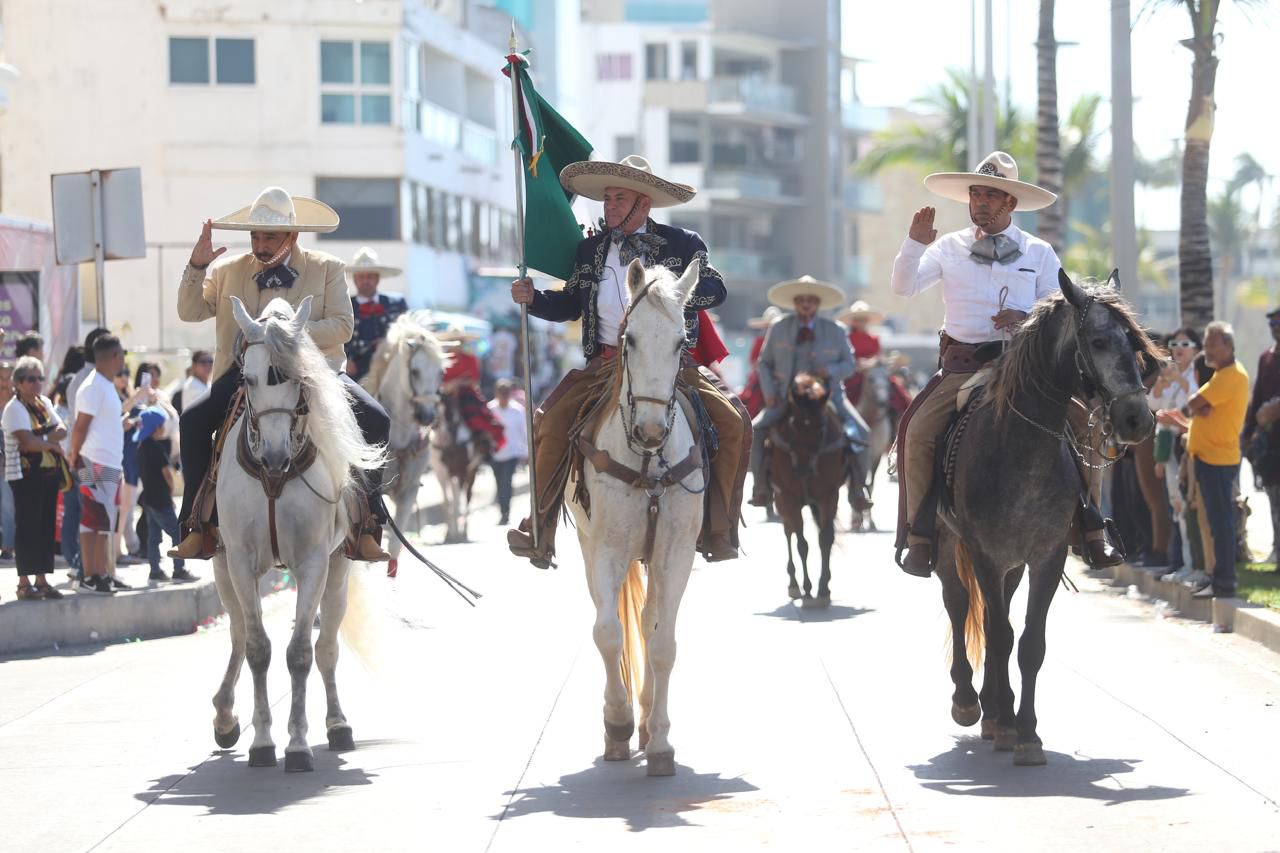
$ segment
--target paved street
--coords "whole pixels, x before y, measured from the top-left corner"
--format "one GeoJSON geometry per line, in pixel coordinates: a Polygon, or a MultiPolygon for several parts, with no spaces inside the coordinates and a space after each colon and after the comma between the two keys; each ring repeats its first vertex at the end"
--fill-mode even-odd
{"type": "MultiPolygon", "coordinates": [[[[838,537],[831,609],[805,612],[787,601],[782,530],[753,513],[743,561],[696,568],[682,609],[670,707],[678,776],[647,779],[642,760],[606,764],[600,760],[602,667],[591,639],[592,615],[571,531],[561,531],[561,570],[541,573],[507,556],[494,508],[484,499],[472,522],[473,544],[432,548],[433,558],[485,594],[478,608],[469,608],[426,572],[405,561],[394,583],[369,572],[352,608],[363,656],[345,647],[338,680],[359,749],[338,755],[324,750],[322,687],[314,674],[308,701],[318,767],[311,775],[246,767],[249,732],[231,752],[214,750],[211,703],[229,646],[225,627],[182,637],[6,661],[0,665],[0,791],[8,804],[5,851],[326,850],[747,850],[1280,850],[1280,769],[1274,746],[1280,711],[1280,657],[1204,625],[1164,619],[1074,568],[1081,593],[1060,592],[1051,615],[1038,707],[1048,766],[1023,769],[950,719],[944,616],[937,584],[907,577],[890,564],[890,533],[838,537]]],[[[267,601],[275,650],[272,680],[275,739],[283,751],[289,695],[282,650],[291,624],[292,596],[281,592],[267,601]]],[[[237,709],[248,729],[252,690],[245,671],[237,709]]],[[[889,485],[877,505],[880,528],[891,528],[889,485]]]]}

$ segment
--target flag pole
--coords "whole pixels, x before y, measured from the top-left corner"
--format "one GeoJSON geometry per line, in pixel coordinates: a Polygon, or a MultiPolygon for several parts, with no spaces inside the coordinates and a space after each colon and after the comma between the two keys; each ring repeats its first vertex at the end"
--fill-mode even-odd
{"type": "MultiPolygon", "coordinates": [[[[530,504],[530,533],[534,550],[540,549],[540,527],[537,513],[539,498],[536,476],[536,453],[533,426],[534,401],[532,391],[532,375],[530,329],[528,304],[520,304],[521,318],[522,355],[524,366],[525,422],[529,452],[528,473],[530,504]]],[[[519,278],[525,278],[527,274],[524,240],[523,162],[519,146],[513,146],[515,185],[516,239],[519,256],[519,278]]],[[[513,135],[520,134],[519,83],[518,68],[513,63],[509,63],[512,94],[513,135]]],[[[518,46],[515,22],[513,17],[508,45],[509,56],[515,56],[518,46]]]]}

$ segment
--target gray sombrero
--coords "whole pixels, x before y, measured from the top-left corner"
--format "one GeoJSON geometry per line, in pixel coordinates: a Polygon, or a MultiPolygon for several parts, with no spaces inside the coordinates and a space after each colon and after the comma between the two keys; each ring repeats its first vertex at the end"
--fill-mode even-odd
{"type": "Polygon", "coordinates": [[[983,160],[973,172],[944,172],[929,174],[924,180],[925,188],[937,195],[950,200],[968,203],[970,186],[988,186],[1007,193],[1018,199],[1016,209],[1020,211],[1035,211],[1048,207],[1056,201],[1057,195],[1040,187],[1020,180],[1016,161],[1007,153],[997,150],[983,160]]]}
{"type": "Polygon", "coordinates": [[[563,187],[570,192],[593,200],[602,201],[607,187],[619,187],[629,189],[649,197],[653,208],[671,207],[686,203],[696,195],[695,187],[666,180],[654,174],[648,160],[637,155],[629,155],[618,163],[599,161],[578,161],[565,166],[560,173],[560,181],[563,187]]]}
{"type": "Polygon", "coordinates": [[[340,221],[337,213],[325,203],[312,198],[292,196],[280,187],[269,187],[261,192],[251,205],[240,209],[211,223],[212,228],[226,230],[272,232],[331,232],[337,229],[340,221]]]}

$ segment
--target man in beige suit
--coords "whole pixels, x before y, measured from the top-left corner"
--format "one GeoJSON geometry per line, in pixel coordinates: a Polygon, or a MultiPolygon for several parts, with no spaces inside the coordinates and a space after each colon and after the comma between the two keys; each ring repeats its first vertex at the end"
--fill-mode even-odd
{"type": "MultiPolygon", "coordinates": [[[[307,329],[335,372],[342,372],[346,359],[343,345],[352,337],[353,315],[342,262],[336,257],[297,245],[299,232],[327,232],[337,229],[339,218],[331,208],[316,200],[291,196],[281,188],[268,188],[251,205],[217,221],[206,221],[182,277],[177,301],[179,318],[192,323],[215,319],[214,379],[206,397],[183,411],[181,418],[181,459],[187,488],[184,492],[179,521],[188,534],[169,556],[187,559],[208,559],[199,519],[191,519],[192,501],[208,470],[213,452],[212,436],[223,421],[242,376],[233,347],[238,326],[231,312],[231,296],[240,298],[251,315],[256,317],[273,298],[283,298],[296,308],[306,296],[314,297],[307,329]],[[210,264],[227,250],[223,247],[213,249],[211,232],[213,228],[250,231],[251,251],[211,270],[210,264]]],[[[343,373],[357,421],[368,444],[386,443],[390,420],[380,405],[343,373]]],[[[365,478],[373,522],[360,532],[355,557],[369,562],[389,559],[380,546],[381,524],[385,519],[380,497],[380,472],[365,478]]]]}

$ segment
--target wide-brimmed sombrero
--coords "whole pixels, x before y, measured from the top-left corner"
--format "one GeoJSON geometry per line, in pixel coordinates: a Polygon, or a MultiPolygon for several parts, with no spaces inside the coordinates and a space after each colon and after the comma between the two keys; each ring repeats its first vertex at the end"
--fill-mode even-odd
{"type": "Polygon", "coordinates": [[[794,300],[797,296],[806,295],[818,296],[820,303],[819,311],[843,305],[846,294],[838,287],[806,275],[796,279],[779,283],[770,288],[767,295],[768,300],[771,304],[788,310],[794,308],[794,300]]]}
{"type": "Polygon", "coordinates": [[[855,319],[864,318],[871,323],[881,323],[884,319],[884,313],[873,309],[868,303],[862,300],[856,300],[845,310],[837,314],[835,318],[839,323],[847,323],[855,319]]]}
{"type": "Polygon", "coordinates": [[[396,267],[381,265],[375,250],[366,246],[358,250],[346,268],[346,272],[350,275],[361,273],[373,273],[383,277],[393,277],[401,274],[403,269],[396,267]]]}
{"type": "Polygon", "coordinates": [[[1016,211],[1034,211],[1048,207],[1056,201],[1057,195],[1036,185],[1021,181],[1015,160],[1006,152],[996,151],[983,160],[973,172],[944,172],[929,174],[924,180],[925,188],[937,195],[950,200],[968,203],[970,186],[991,187],[1013,195],[1017,200],[1016,211]]]}
{"type": "Polygon", "coordinates": [[[240,209],[211,223],[214,229],[269,232],[331,232],[337,229],[340,220],[338,215],[331,207],[316,199],[292,196],[282,188],[272,186],[262,191],[251,205],[240,209]]]}
{"type": "Polygon", "coordinates": [[[582,161],[571,163],[560,171],[560,181],[563,187],[570,192],[593,200],[602,201],[607,187],[619,187],[629,189],[649,197],[653,208],[671,207],[686,203],[696,195],[695,187],[666,180],[654,174],[648,160],[637,155],[629,155],[618,163],[599,161],[582,161]]]}
{"type": "Polygon", "coordinates": [[[755,329],[764,329],[769,327],[775,320],[784,315],[784,312],[778,306],[769,305],[759,317],[753,318],[747,321],[748,328],[755,329]]]}

